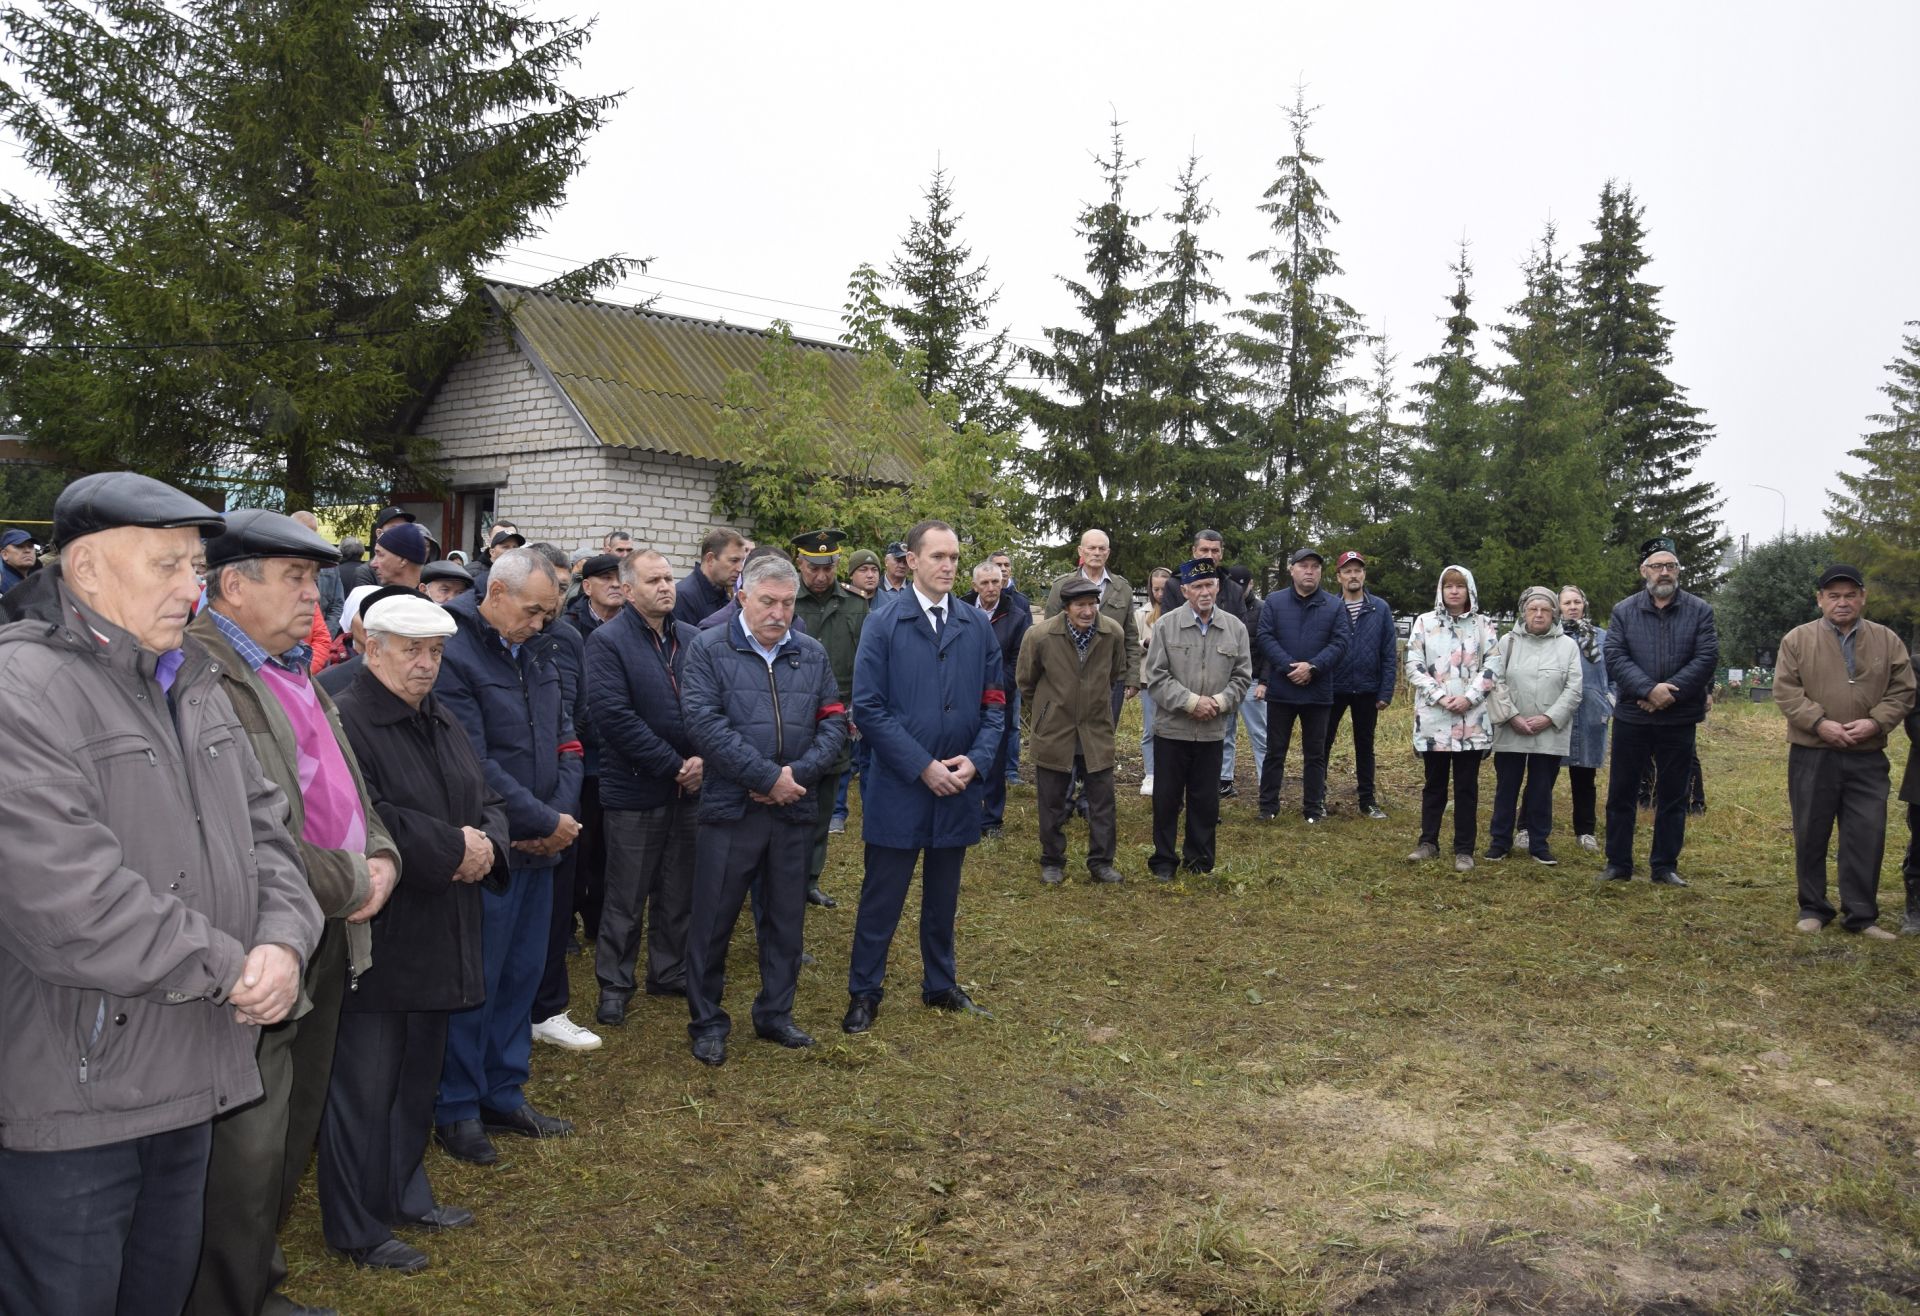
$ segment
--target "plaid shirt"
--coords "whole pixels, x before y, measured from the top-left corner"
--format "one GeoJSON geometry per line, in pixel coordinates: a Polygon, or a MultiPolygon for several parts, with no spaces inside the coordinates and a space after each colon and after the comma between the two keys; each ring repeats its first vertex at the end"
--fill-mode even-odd
{"type": "Polygon", "coordinates": [[[288,671],[308,672],[311,655],[309,645],[298,644],[277,657],[268,654],[237,624],[216,609],[208,608],[213,621],[251,671],[257,672],[266,663],[271,662],[288,671]]]}

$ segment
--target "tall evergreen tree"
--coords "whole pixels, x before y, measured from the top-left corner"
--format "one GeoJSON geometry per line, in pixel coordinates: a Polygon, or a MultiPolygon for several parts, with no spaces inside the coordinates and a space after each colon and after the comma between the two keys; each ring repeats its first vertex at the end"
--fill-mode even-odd
{"type": "MultiPolygon", "coordinates": [[[[1832,495],[1831,523],[1840,554],[1867,573],[1874,618],[1899,627],[1920,642],[1920,332],[1903,334],[1902,353],[1885,367],[1891,379],[1881,386],[1890,408],[1867,419],[1878,428],[1864,436],[1861,445],[1849,454],[1865,466],[1859,474],[1840,472],[1841,489],[1832,495]]],[[[1909,321],[1907,329],[1920,331],[1920,321],[1909,321]]]]}
{"type": "Polygon", "coordinates": [[[1005,381],[1013,359],[1006,329],[991,330],[989,316],[1001,293],[990,288],[987,262],[973,263],[972,249],[957,236],[962,216],[955,212],[952,187],[946,172],[937,166],[924,193],[925,214],[912,220],[888,271],[903,300],[887,304],[888,320],[900,345],[921,355],[913,375],[925,398],[948,392],[959,401],[962,421],[980,423],[994,431],[1011,430],[1018,421],[1004,398],[1005,381]]]}
{"type": "Polygon", "coordinates": [[[1420,423],[1411,462],[1412,505],[1407,516],[1409,549],[1429,603],[1443,567],[1456,562],[1470,565],[1485,536],[1490,494],[1486,467],[1491,447],[1491,423],[1484,395],[1488,375],[1477,359],[1474,337],[1480,328],[1470,314],[1472,269],[1468,245],[1463,239],[1452,267],[1456,287],[1446,300],[1452,312],[1445,321],[1446,335],[1438,352],[1416,363],[1425,376],[1416,385],[1420,423]]]}
{"type": "Polygon", "coordinates": [[[1308,152],[1306,141],[1313,117],[1301,89],[1289,114],[1292,151],[1277,161],[1277,176],[1258,209],[1269,217],[1273,243],[1249,258],[1267,265],[1273,285],[1249,296],[1249,306],[1233,314],[1248,327],[1231,340],[1248,383],[1254,414],[1246,435],[1265,485],[1254,538],[1275,559],[1292,548],[1313,543],[1328,526],[1328,508],[1344,486],[1344,459],[1351,433],[1342,400],[1356,382],[1343,373],[1362,331],[1359,314],[1329,287],[1342,271],[1327,240],[1337,219],[1313,170],[1324,161],[1308,152]]]}
{"type": "Polygon", "coordinates": [[[1602,188],[1595,238],[1582,245],[1577,269],[1579,334],[1598,410],[1597,442],[1612,511],[1609,542],[1627,549],[1652,534],[1671,534],[1687,567],[1689,588],[1711,591],[1727,543],[1716,515],[1723,505],[1713,484],[1694,479],[1694,468],[1713,429],[1687,400],[1685,390],[1670,380],[1672,322],[1658,310],[1659,288],[1642,280],[1646,265],[1644,211],[1629,188],[1610,181],[1602,188]]]}
{"type": "Polygon", "coordinates": [[[1353,416],[1348,468],[1350,495],[1336,548],[1356,547],[1367,558],[1369,588],[1403,608],[1422,601],[1417,575],[1411,570],[1410,553],[1411,470],[1416,426],[1403,419],[1400,395],[1395,376],[1396,357],[1385,334],[1371,338],[1371,371],[1359,398],[1361,409],[1353,416]]]}
{"type": "Polygon", "coordinates": [[[1499,327],[1497,337],[1508,360],[1496,373],[1502,396],[1493,406],[1487,484],[1497,493],[1488,506],[1477,576],[1485,606],[1503,610],[1513,607],[1522,588],[1577,583],[1604,597],[1612,597],[1629,574],[1622,549],[1607,542],[1612,520],[1598,458],[1590,439],[1596,427],[1595,403],[1582,387],[1577,332],[1555,226],[1551,222],[1527,266],[1523,298],[1509,310],[1514,320],[1499,327]]]}
{"type": "MultiPolygon", "coordinates": [[[[1131,320],[1138,291],[1133,285],[1145,268],[1148,253],[1137,230],[1145,216],[1127,209],[1124,184],[1138,162],[1126,156],[1120,122],[1114,121],[1107,154],[1096,157],[1105,183],[1105,199],[1087,206],[1078,217],[1077,231],[1087,245],[1087,283],[1062,277],[1080,313],[1082,327],[1046,327],[1047,350],[1025,349],[1023,358],[1048,389],[1009,387],[1008,396],[1040,434],[1040,444],[1026,452],[1027,471],[1037,495],[1035,509],[1043,533],[1071,538],[1090,526],[1112,531],[1139,523],[1152,488],[1141,464],[1152,457],[1144,422],[1149,412],[1137,368],[1138,330],[1131,320]]],[[[1115,534],[1114,568],[1132,577],[1148,564],[1128,534],[1115,534]]]]}
{"type": "MultiPolygon", "coordinates": [[[[1234,428],[1239,411],[1225,336],[1209,316],[1209,308],[1228,299],[1213,281],[1211,266],[1221,255],[1205,247],[1199,230],[1216,212],[1203,195],[1198,156],[1189,156],[1174,186],[1177,205],[1161,217],[1172,226],[1166,246],[1151,253],[1151,281],[1140,290],[1137,364],[1145,398],[1144,428],[1150,435],[1150,459],[1142,463],[1144,479],[1160,493],[1141,508],[1149,519],[1127,526],[1148,562],[1171,563],[1184,559],[1195,532],[1204,527],[1236,532],[1244,526],[1248,461],[1234,428]]],[[[1236,554],[1245,546],[1230,534],[1236,554]]]]}
{"type": "MultiPolygon", "coordinates": [[[[405,420],[434,376],[487,330],[486,312],[472,294],[502,246],[532,237],[584,158],[583,144],[619,98],[576,96],[560,80],[582,53],[592,25],[536,18],[512,0],[117,0],[0,9],[11,68],[0,84],[0,116],[54,196],[43,208],[0,197],[0,334],[14,343],[63,346],[0,353],[0,385],[37,441],[62,448],[77,467],[129,466],[180,480],[235,472],[262,485],[260,499],[304,508],[325,493],[365,497],[395,481],[427,481],[430,454],[408,444],[405,420]]],[[[619,258],[593,263],[555,285],[576,293],[624,273],[619,258]]]]}

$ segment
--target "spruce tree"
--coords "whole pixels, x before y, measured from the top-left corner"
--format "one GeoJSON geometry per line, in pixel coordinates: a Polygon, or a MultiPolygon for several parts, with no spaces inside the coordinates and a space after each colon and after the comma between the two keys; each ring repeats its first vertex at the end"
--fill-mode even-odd
{"type": "Polygon", "coordinates": [[[1456,287],[1446,300],[1452,312],[1445,321],[1446,335],[1438,352],[1416,363],[1425,376],[1417,384],[1419,420],[1416,445],[1410,459],[1412,496],[1407,518],[1409,551],[1423,586],[1422,607],[1429,605],[1441,571],[1449,564],[1471,565],[1485,537],[1490,491],[1487,481],[1487,463],[1491,447],[1490,418],[1484,396],[1488,376],[1477,360],[1474,339],[1479,327],[1470,314],[1472,269],[1468,245],[1463,239],[1452,269],[1456,287]]]}
{"type": "MultiPolygon", "coordinates": [[[[488,330],[479,272],[507,245],[533,237],[583,160],[584,143],[619,98],[574,95],[560,80],[578,62],[592,26],[533,17],[512,0],[118,0],[110,5],[6,6],[0,24],[13,61],[0,85],[0,116],[54,196],[43,208],[0,198],[0,334],[19,345],[48,345],[0,354],[0,386],[37,442],[59,447],[77,467],[127,466],[184,481],[234,473],[254,484],[248,500],[308,507],[322,494],[364,499],[394,484],[431,481],[430,454],[405,438],[407,418],[437,374],[488,330]]],[[[628,263],[613,257],[555,281],[556,290],[577,294],[623,273],[628,263]]]]}
{"type": "Polygon", "coordinates": [[[1137,230],[1145,216],[1127,209],[1124,184],[1138,162],[1126,155],[1120,122],[1114,121],[1107,154],[1096,157],[1105,186],[1105,199],[1087,206],[1077,219],[1077,231],[1087,245],[1086,283],[1062,277],[1078,309],[1082,325],[1046,327],[1047,350],[1026,349],[1021,357],[1049,389],[1009,387],[1008,396],[1038,432],[1041,441],[1025,453],[1028,476],[1036,494],[1035,511],[1043,533],[1074,539],[1087,528],[1107,529],[1114,542],[1114,568],[1132,578],[1149,565],[1129,530],[1140,521],[1149,498],[1157,496],[1140,467],[1151,452],[1143,426],[1148,410],[1137,368],[1138,331],[1131,318],[1138,292],[1132,282],[1143,272],[1148,255],[1137,230]]]}
{"type": "Polygon", "coordinates": [[[1687,400],[1685,390],[1670,379],[1672,323],[1658,309],[1659,288],[1641,278],[1650,259],[1645,250],[1644,210],[1628,188],[1609,181],[1602,189],[1595,238],[1582,245],[1577,270],[1578,331],[1598,410],[1597,442],[1612,512],[1609,542],[1626,549],[1655,534],[1672,535],[1688,572],[1687,588],[1707,592],[1713,587],[1727,542],[1716,516],[1722,505],[1714,485],[1694,479],[1694,468],[1713,429],[1687,400]]]}
{"type": "Polygon", "coordinates": [[[1249,258],[1267,265],[1273,285],[1249,296],[1249,307],[1233,313],[1248,329],[1232,338],[1241,371],[1247,379],[1253,413],[1245,435],[1262,481],[1254,534],[1259,547],[1276,560],[1291,549],[1312,544],[1329,528],[1328,509],[1343,488],[1350,427],[1341,401],[1356,383],[1343,372],[1362,332],[1359,314],[1329,287],[1342,270],[1327,240],[1337,219],[1313,170],[1324,161],[1308,152],[1306,141],[1313,116],[1300,90],[1289,115],[1292,151],[1277,161],[1277,176],[1258,209],[1269,217],[1273,243],[1249,258]]]}
{"type": "Polygon", "coordinates": [[[1492,407],[1487,481],[1491,492],[1477,573],[1484,606],[1501,612],[1514,608],[1520,590],[1535,584],[1557,591],[1565,584],[1578,584],[1600,598],[1614,598],[1631,571],[1621,549],[1606,542],[1612,519],[1592,436],[1596,427],[1595,401],[1583,389],[1575,324],[1555,227],[1551,222],[1526,268],[1524,296],[1509,310],[1514,319],[1497,330],[1498,343],[1508,359],[1495,374],[1503,396],[1492,407]]]}
{"type": "MultiPolygon", "coordinates": [[[[1840,472],[1841,489],[1832,495],[1831,521],[1838,554],[1867,573],[1872,616],[1920,641],[1920,332],[1904,334],[1901,354],[1885,367],[1891,379],[1881,386],[1890,408],[1867,418],[1876,426],[1849,455],[1864,465],[1859,474],[1840,472]]],[[[1920,331],[1920,321],[1910,321],[1906,328],[1920,331]]]]}
{"type": "Polygon", "coordinates": [[[1402,419],[1400,396],[1395,377],[1396,357],[1385,334],[1370,338],[1372,371],[1365,382],[1359,400],[1361,408],[1353,418],[1349,463],[1350,494],[1337,543],[1328,544],[1329,551],[1354,547],[1368,560],[1368,588],[1404,608],[1416,604],[1424,611],[1418,576],[1410,560],[1410,484],[1416,426],[1402,419]]]}
{"type": "Polygon", "coordinates": [[[887,318],[900,346],[921,354],[913,376],[924,397],[950,392],[959,402],[962,421],[979,423],[994,431],[1010,430],[1017,422],[1004,397],[1005,380],[1013,360],[1006,329],[990,329],[990,312],[1000,298],[999,289],[988,290],[989,272],[986,262],[973,263],[972,249],[958,238],[961,215],[955,212],[952,186],[945,171],[937,166],[923,195],[926,213],[912,220],[888,271],[903,300],[887,303],[887,318]]]}
{"type": "Polygon", "coordinates": [[[1205,247],[1199,230],[1216,212],[1203,195],[1198,156],[1189,156],[1174,186],[1177,206],[1161,216],[1171,227],[1166,247],[1152,251],[1151,281],[1140,290],[1137,363],[1146,403],[1142,423],[1150,435],[1149,459],[1142,462],[1145,483],[1160,492],[1141,508],[1146,518],[1127,527],[1148,563],[1171,564],[1185,559],[1197,530],[1214,527],[1228,534],[1230,552],[1242,553],[1248,462],[1234,427],[1240,413],[1225,337],[1208,310],[1228,297],[1213,281],[1211,266],[1221,255],[1205,247]]]}

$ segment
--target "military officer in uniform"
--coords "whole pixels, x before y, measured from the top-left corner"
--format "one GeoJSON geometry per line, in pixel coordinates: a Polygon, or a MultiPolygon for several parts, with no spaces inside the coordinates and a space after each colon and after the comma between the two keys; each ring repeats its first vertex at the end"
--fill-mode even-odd
{"type": "MultiPolygon", "coordinates": [[[[795,609],[807,633],[824,645],[842,704],[850,710],[854,663],[869,601],[837,581],[839,548],[848,536],[839,529],[826,529],[799,535],[791,541],[801,586],[795,609]]],[[[816,810],[807,869],[806,897],[809,903],[833,909],[838,903],[820,887],[833,811],[830,803],[837,795],[840,781],[851,765],[851,743],[830,766],[818,789],[830,806],[816,810]]]]}

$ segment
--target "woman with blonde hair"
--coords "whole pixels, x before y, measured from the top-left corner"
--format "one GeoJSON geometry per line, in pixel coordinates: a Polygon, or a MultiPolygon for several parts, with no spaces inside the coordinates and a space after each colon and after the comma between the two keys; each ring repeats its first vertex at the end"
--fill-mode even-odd
{"type": "Polygon", "coordinates": [[[1471,871],[1477,834],[1478,767],[1492,746],[1492,723],[1487,704],[1497,674],[1490,668],[1496,638],[1493,621],[1477,611],[1477,586],[1469,569],[1456,564],[1444,568],[1436,589],[1435,608],[1415,619],[1408,638],[1405,667],[1413,695],[1414,747],[1422,760],[1425,774],[1419,843],[1407,859],[1420,862],[1439,855],[1438,839],[1451,777],[1454,809],[1453,844],[1456,872],[1471,871]]]}

